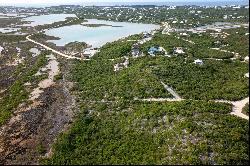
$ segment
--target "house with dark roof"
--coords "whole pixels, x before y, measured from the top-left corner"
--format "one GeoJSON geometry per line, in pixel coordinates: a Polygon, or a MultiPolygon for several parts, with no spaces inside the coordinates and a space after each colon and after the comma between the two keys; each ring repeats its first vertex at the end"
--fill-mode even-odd
{"type": "Polygon", "coordinates": [[[131,50],[132,54],[132,56],[139,56],[140,52],[140,47],[138,43],[137,43],[133,45],[131,50]]]}

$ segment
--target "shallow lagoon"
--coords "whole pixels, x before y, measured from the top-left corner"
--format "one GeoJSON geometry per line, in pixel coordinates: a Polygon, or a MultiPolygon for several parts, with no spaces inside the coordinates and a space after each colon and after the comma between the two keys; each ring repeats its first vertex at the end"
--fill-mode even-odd
{"type": "Polygon", "coordinates": [[[22,25],[24,26],[35,26],[39,25],[50,24],[55,23],[53,22],[63,21],[68,17],[76,17],[75,14],[48,14],[50,15],[46,15],[34,16],[28,17],[22,20],[25,21],[31,21],[31,23],[27,24],[22,25]]]}
{"type": "Polygon", "coordinates": [[[58,28],[51,29],[44,32],[48,35],[49,35],[61,38],[60,40],[51,40],[51,43],[52,42],[59,46],[62,46],[70,42],[78,41],[82,42],[86,42],[88,44],[92,45],[92,48],[100,47],[105,44],[105,43],[114,41],[127,36],[137,34],[144,32],[149,32],[156,29],[160,27],[159,25],[149,24],[127,23],[129,22],[115,22],[102,20],[92,19],[88,19],[88,22],[84,23],[85,24],[101,24],[112,25],[110,26],[88,27],[87,26],[79,25],[66,26],[58,28]],[[116,26],[114,27],[111,26],[116,26]]]}

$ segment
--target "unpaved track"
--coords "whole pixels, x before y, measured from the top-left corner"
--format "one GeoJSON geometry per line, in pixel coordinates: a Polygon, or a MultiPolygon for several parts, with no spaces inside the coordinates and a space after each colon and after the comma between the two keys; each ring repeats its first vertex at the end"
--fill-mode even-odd
{"type": "Polygon", "coordinates": [[[179,94],[172,89],[172,88],[165,84],[161,81],[161,83],[167,91],[173,95],[176,101],[179,101],[183,99],[178,95],[179,94]]]}
{"type": "Polygon", "coordinates": [[[77,57],[72,56],[64,54],[58,51],[56,51],[56,50],[49,47],[41,43],[37,42],[34,40],[33,40],[29,38],[33,35],[28,35],[26,38],[27,40],[44,48],[47,50],[49,50],[56,54],[68,59],[72,59],[85,60],[91,60],[89,59],[84,59],[77,57]]]}
{"type": "Polygon", "coordinates": [[[244,99],[239,101],[233,101],[221,100],[217,100],[214,102],[227,103],[231,104],[233,105],[231,114],[242,118],[248,120],[249,120],[249,116],[246,115],[242,113],[243,108],[245,107],[248,102],[249,104],[249,97],[248,97],[244,99]]]}

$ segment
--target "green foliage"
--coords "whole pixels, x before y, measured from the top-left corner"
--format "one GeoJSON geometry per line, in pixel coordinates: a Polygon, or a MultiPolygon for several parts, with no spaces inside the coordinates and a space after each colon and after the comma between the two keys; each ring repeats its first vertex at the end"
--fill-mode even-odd
{"type": "Polygon", "coordinates": [[[173,58],[169,59],[161,58],[157,61],[158,63],[157,67],[153,71],[158,78],[163,80],[166,84],[170,85],[183,97],[187,99],[200,99],[204,100],[219,99],[224,99],[233,101],[242,99],[244,97],[248,96],[249,91],[248,87],[250,82],[244,77],[244,73],[246,73],[249,69],[247,64],[241,62],[223,61],[206,60],[202,66],[196,65],[193,63],[184,63],[182,58],[173,58]]]}
{"type": "Polygon", "coordinates": [[[1,35],[0,33],[0,41],[3,42],[11,42],[9,43],[13,42],[17,42],[26,40],[26,36],[24,35],[1,35]]]}
{"type": "Polygon", "coordinates": [[[247,115],[249,116],[249,104],[246,104],[245,107],[244,107],[242,112],[247,115]]]}
{"type": "Polygon", "coordinates": [[[189,51],[191,53],[193,57],[198,58],[211,58],[226,59],[233,58],[234,56],[234,54],[226,52],[218,51],[220,50],[215,50],[207,48],[202,49],[198,47],[196,45],[191,49],[193,50],[189,51]]]}
{"type": "Polygon", "coordinates": [[[95,56],[95,60],[96,58],[101,59],[112,59],[119,58],[124,56],[128,56],[129,52],[130,53],[132,45],[136,42],[127,42],[124,40],[118,40],[120,41],[109,43],[108,43],[101,48],[99,54],[98,52],[95,56]]]}
{"type": "Polygon", "coordinates": [[[55,81],[60,80],[64,79],[63,78],[63,77],[62,73],[59,74],[54,77],[54,79],[55,81]]]}
{"type": "Polygon", "coordinates": [[[242,28],[232,29],[224,30],[226,33],[231,34],[226,38],[221,41],[229,45],[224,48],[227,49],[230,51],[236,52],[240,55],[244,57],[247,56],[249,56],[249,34],[247,36],[246,33],[250,33],[249,32],[249,28],[245,28],[241,27],[242,28]]]}
{"type": "Polygon", "coordinates": [[[45,34],[41,33],[35,33],[37,34],[33,34],[32,37],[33,40],[39,40],[37,41],[44,40],[59,40],[60,38],[52,36],[49,36],[45,34]]]}
{"type": "Polygon", "coordinates": [[[156,33],[151,41],[147,42],[146,43],[142,45],[142,49],[144,53],[147,53],[149,48],[153,46],[157,46],[157,45],[162,47],[165,48],[168,53],[168,54],[172,54],[173,52],[174,47],[186,47],[191,45],[190,43],[186,42],[181,39],[178,39],[176,36],[176,34],[167,35],[163,35],[160,33],[156,33]]]}
{"type": "MultiPolygon", "coordinates": [[[[118,41],[104,46],[93,60],[84,62],[76,61],[72,70],[72,81],[76,82],[75,91],[78,95],[78,102],[82,111],[69,131],[61,135],[54,147],[54,153],[52,158],[42,159],[41,164],[85,165],[92,164],[104,165],[109,164],[179,164],[247,164],[249,160],[248,152],[249,128],[247,121],[230,115],[232,105],[203,101],[213,99],[238,99],[248,95],[248,81],[243,77],[249,68],[245,63],[226,61],[205,61],[205,65],[199,66],[192,63],[185,63],[184,58],[179,56],[170,58],[162,57],[151,57],[147,56],[134,59],[129,57],[129,67],[114,73],[113,65],[124,61],[123,56],[127,55],[128,51],[123,52],[119,47],[127,42],[118,41]],[[164,97],[172,97],[161,85],[160,80],[171,86],[186,99],[203,99],[199,101],[191,100],[176,102],[151,103],[147,102],[135,102],[133,98],[164,97]],[[107,58],[120,58],[114,61],[107,58]]],[[[182,44],[179,40],[168,40],[162,41],[167,38],[157,35],[151,43],[172,47],[177,43],[182,44]]],[[[147,43],[142,47],[146,48],[152,44],[147,43]]]]}
{"type": "Polygon", "coordinates": [[[87,43],[83,42],[79,42],[75,41],[76,42],[71,42],[65,45],[64,47],[69,51],[74,52],[74,51],[77,52],[83,52],[83,50],[87,48],[87,43]]]}
{"type": "Polygon", "coordinates": [[[230,111],[230,105],[224,104],[205,102],[184,101],[175,103],[134,103],[132,104],[126,103],[126,107],[119,105],[102,104],[96,105],[92,108],[85,108],[86,112],[91,109],[95,111],[90,114],[82,114],[74,124],[69,132],[60,136],[54,147],[55,152],[51,158],[42,160],[42,164],[65,165],[112,164],[141,164],[146,165],[157,164],[179,164],[245,164],[249,161],[248,150],[248,143],[249,137],[247,121],[239,119],[228,114],[230,111]]]}
{"type": "Polygon", "coordinates": [[[79,95],[86,100],[95,100],[99,101],[103,99],[109,100],[132,99],[136,97],[140,98],[155,97],[171,97],[169,94],[155,77],[150,70],[143,68],[144,65],[142,61],[133,61],[129,68],[125,68],[118,72],[114,72],[114,67],[113,67],[115,63],[109,60],[103,60],[102,61],[96,60],[88,61],[84,63],[77,62],[72,71],[73,79],[77,84],[77,89],[80,93],[79,95]]]}

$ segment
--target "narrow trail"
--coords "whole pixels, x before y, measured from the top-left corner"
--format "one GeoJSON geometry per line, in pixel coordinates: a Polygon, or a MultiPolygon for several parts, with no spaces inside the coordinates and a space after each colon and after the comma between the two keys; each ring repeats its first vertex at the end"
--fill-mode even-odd
{"type": "Polygon", "coordinates": [[[142,101],[157,102],[166,102],[164,101],[171,102],[178,102],[183,100],[185,99],[181,99],[169,98],[154,98],[140,99],[135,98],[134,100],[142,101]]]}
{"type": "Polygon", "coordinates": [[[48,55],[49,61],[47,67],[46,65],[46,70],[49,70],[48,74],[49,74],[47,79],[45,79],[39,82],[38,87],[36,88],[31,92],[29,100],[33,101],[38,98],[41,94],[42,93],[45,91],[43,90],[51,86],[55,83],[54,81],[54,77],[60,72],[59,67],[59,63],[55,57],[54,55],[48,55]]]}

